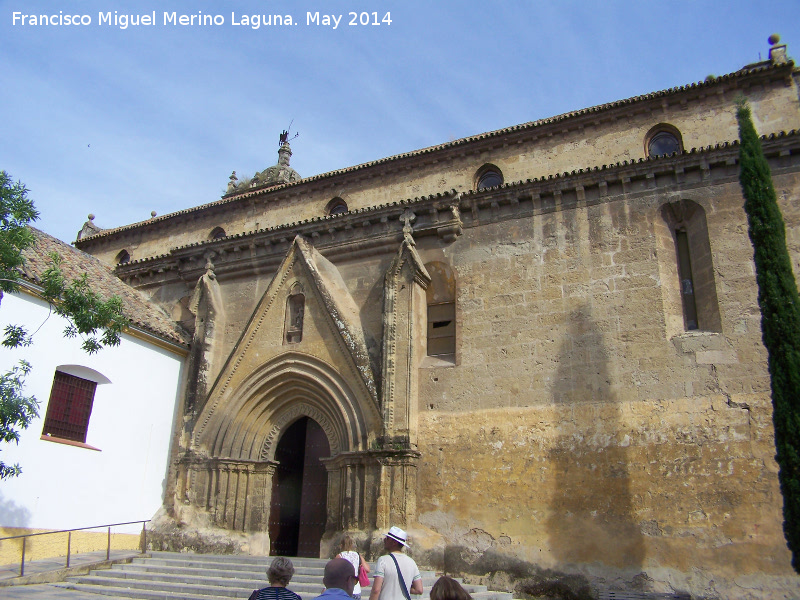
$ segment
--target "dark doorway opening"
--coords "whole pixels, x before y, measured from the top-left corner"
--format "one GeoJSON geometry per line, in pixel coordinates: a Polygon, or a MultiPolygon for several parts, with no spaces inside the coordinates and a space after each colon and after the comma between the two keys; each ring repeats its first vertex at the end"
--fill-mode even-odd
{"type": "Polygon", "coordinates": [[[275,459],[279,464],[274,475],[271,502],[269,532],[271,543],[271,555],[307,557],[319,558],[321,538],[324,532],[327,518],[327,474],[324,464],[318,459],[330,457],[330,447],[325,433],[318,423],[307,417],[303,417],[288,427],[282,435],[276,448],[275,459]]]}

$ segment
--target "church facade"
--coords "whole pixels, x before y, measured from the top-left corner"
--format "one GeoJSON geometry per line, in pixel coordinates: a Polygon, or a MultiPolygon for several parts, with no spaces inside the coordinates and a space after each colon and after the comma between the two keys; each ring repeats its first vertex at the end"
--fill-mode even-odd
{"type": "Polygon", "coordinates": [[[289,166],[290,142],[281,138],[278,164],[241,183],[234,174],[222,200],[107,231],[87,222],[75,246],[115,266],[118,277],[167,309],[193,335],[165,502],[169,514],[187,527],[228,533],[275,555],[326,556],[344,530],[368,545],[393,524],[410,530],[419,562],[442,570],[529,578],[546,569],[607,581],[636,581],[647,588],[736,597],[734,590],[798,589],[783,536],[766,353],[762,343],[754,268],[738,175],[738,138],[734,99],[746,96],[772,169],[795,268],[800,268],[800,73],[777,42],[766,61],[699,83],[607,104],[303,179],[289,166]]]}

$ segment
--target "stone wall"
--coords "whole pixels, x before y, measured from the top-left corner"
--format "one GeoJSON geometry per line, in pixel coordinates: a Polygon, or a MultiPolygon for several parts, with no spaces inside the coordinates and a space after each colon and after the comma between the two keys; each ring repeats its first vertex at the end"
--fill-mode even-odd
{"type": "MultiPolygon", "coordinates": [[[[737,147],[724,146],[641,162],[647,132],[661,122],[679,128],[685,149],[735,140],[734,95],[747,93],[762,133],[800,128],[796,85],[789,68],[760,71],[557,118],[340,173],[330,174],[275,191],[249,195],[87,241],[81,245],[104,259],[135,243],[147,260],[117,268],[121,277],[188,320],[206,318],[193,349],[202,377],[195,404],[186,412],[174,491],[180,513],[247,534],[261,518],[270,483],[259,475],[256,497],[214,484],[222,471],[242,482],[273,459],[270,450],[286,426],[301,413],[321,423],[335,455],[328,462],[328,524],[323,548],[346,526],[366,540],[397,521],[412,530],[425,563],[483,576],[497,570],[518,578],[537,570],[555,569],[605,579],[638,579],[701,596],[768,597],[777,584],[797,592],[782,531],[766,354],[761,338],[752,253],[738,180],[737,147]],[[451,269],[455,284],[455,355],[446,359],[419,356],[425,341],[424,305],[433,262],[451,269]],[[678,267],[677,229],[687,234],[699,328],[687,330],[685,276],[678,267]],[[302,342],[285,343],[286,305],[296,283],[307,299],[302,342]],[[485,162],[497,165],[514,185],[474,192],[474,174],[485,162]],[[314,220],[333,195],[344,197],[352,211],[332,219],[314,220]],[[199,243],[222,218],[228,233],[253,232],[223,240],[199,243]],[[201,314],[191,300],[200,280],[211,309],[201,314]],[[753,584],[753,596],[730,591],[753,584]],[[368,364],[375,383],[360,380],[368,364]]],[[[794,133],[765,142],[787,227],[787,239],[796,270],[800,267],[800,143],[794,133]]]]}
{"type": "MultiPolygon", "coordinates": [[[[457,270],[457,364],[423,369],[420,379],[420,418],[419,523],[443,537],[445,546],[459,549],[462,569],[481,573],[488,556],[498,552],[543,568],[582,570],[592,563],[604,578],[645,571],[695,593],[716,578],[720,587],[746,575],[793,577],[782,531],[782,500],[777,480],[766,352],[762,344],[752,255],[738,182],[731,183],[679,193],[616,197],[603,204],[470,229],[445,252],[457,270]],[[705,209],[722,331],[671,331],[667,313],[682,310],[663,288],[676,287],[674,245],[658,239],[663,222],[660,207],[676,198],[693,200],[705,209]]],[[[775,179],[796,265],[800,189],[796,175],[776,169],[775,179]]]]}

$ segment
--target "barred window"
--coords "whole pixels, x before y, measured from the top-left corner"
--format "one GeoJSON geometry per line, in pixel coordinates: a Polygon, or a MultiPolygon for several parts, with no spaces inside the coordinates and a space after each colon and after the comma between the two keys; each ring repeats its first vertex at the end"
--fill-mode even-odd
{"type": "Polygon", "coordinates": [[[56,370],[53,382],[42,434],[48,436],[85,443],[97,383],[56,370]]]}

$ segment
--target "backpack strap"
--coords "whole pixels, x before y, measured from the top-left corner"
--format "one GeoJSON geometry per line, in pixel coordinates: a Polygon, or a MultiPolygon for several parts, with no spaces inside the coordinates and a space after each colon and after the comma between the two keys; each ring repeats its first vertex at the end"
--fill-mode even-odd
{"type": "Polygon", "coordinates": [[[393,553],[389,553],[390,556],[394,562],[396,567],[399,581],[401,589],[406,600],[411,600],[410,595],[402,574],[397,560],[393,553]]]}

